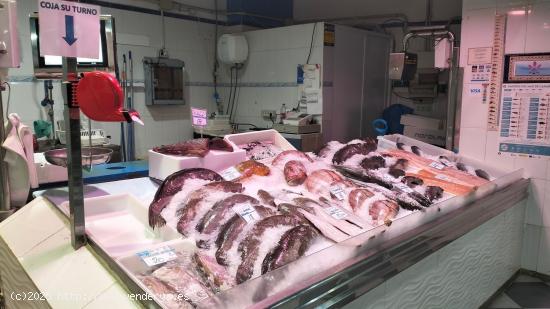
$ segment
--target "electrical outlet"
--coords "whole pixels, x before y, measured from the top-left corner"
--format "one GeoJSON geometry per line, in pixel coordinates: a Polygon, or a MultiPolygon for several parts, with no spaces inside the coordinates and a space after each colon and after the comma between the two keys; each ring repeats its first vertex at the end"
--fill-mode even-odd
{"type": "Polygon", "coordinates": [[[267,121],[275,121],[277,117],[277,113],[276,110],[262,110],[262,118],[267,121]]]}

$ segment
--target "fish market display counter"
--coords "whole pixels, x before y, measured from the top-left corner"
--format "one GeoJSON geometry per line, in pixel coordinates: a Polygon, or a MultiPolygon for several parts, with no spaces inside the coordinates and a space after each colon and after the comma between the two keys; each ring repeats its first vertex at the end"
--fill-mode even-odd
{"type": "MultiPolygon", "coordinates": [[[[340,241],[305,251],[296,247],[296,241],[287,241],[287,252],[301,252],[302,256],[287,264],[227,288],[222,282],[232,282],[224,269],[197,248],[192,241],[166,225],[152,230],[150,203],[157,199],[158,185],[147,177],[85,186],[86,226],[90,244],[74,252],[70,244],[66,188],[47,190],[0,225],[0,270],[1,288],[8,308],[75,308],[190,307],[189,303],[202,308],[290,308],[305,307],[401,308],[405,307],[471,308],[478,307],[502,285],[520,266],[522,234],[528,180],[522,179],[522,171],[497,171],[462,158],[460,162],[475,165],[492,175],[490,181],[467,194],[445,199],[428,207],[408,212],[340,241]],[[205,291],[196,281],[194,270],[187,269],[195,263],[209,270],[205,275],[220,288],[217,292],[205,291]],[[183,286],[159,285],[155,277],[179,281],[183,286]],[[166,298],[174,289],[188,292],[183,299],[166,298]]],[[[372,174],[360,174],[350,168],[339,170],[355,177],[354,181],[369,180],[372,174]]],[[[258,251],[268,239],[261,239],[257,244],[258,251]]],[[[334,236],[321,227],[320,233],[334,236]]]]}

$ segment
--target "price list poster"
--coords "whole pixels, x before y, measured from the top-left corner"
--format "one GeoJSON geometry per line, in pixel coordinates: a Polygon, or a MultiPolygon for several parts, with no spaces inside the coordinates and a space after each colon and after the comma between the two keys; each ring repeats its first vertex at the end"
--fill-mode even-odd
{"type": "Polygon", "coordinates": [[[520,84],[505,84],[502,86],[501,103],[501,108],[499,138],[499,153],[504,154],[528,156],[533,157],[550,156],[550,105],[550,84],[546,83],[524,83],[520,84]]]}
{"type": "Polygon", "coordinates": [[[550,54],[546,53],[524,54],[506,55],[505,60],[504,75],[500,101],[499,133],[498,154],[529,157],[541,157],[550,156],[550,54]]]}

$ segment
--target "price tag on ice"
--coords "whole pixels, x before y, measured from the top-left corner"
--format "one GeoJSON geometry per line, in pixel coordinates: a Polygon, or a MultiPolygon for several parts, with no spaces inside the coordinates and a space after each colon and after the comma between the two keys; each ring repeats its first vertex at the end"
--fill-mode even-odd
{"type": "Polygon", "coordinates": [[[142,260],[149,267],[153,266],[173,260],[177,258],[177,256],[174,249],[168,246],[165,246],[160,248],[152,250],[149,250],[137,253],[137,254],[142,260]]]}
{"type": "Polygon", "coordinates": [[[192,122],[194,126],[199,126],[203,127],[207,125],[207,110],[205,109],[201,109],[192,107],[191,109],[192,117],[192,122]]]}
{"type": "Polygon", "coordinates": [[[445,167],[446,166],[442,164],[434,161],[432,161],[429,165],[429,166],[439,170],[443,170],[445,167]]]}
{"type": "Polygon", "coordinates": [[[260,219],[260,216],[253,206],[245,204],[241,204],[239,205],[235,205],[232,210],[248,223],[254,222],[260,219]]]}
{"type": "Polygon", "coordinates": [[[332,206],[330,207],[324,209],[324,210],[335,219],[341,220],[347,217],[348,215],[344,210],[336,206],[332,206]]]}
{"type": "Polygon", "coordinates": [[[227,181],[231,181],[241,177],[243,175],[234,167],[230,167],[220,172],[220,175],[227,181]]]}
{"type": "Polygon", "coordinates": [[[330,187],[330,191],[332,195],[334,195],[337,199],[341,201],[345,199],[346,195],[344,191],[341,187],[337,185],[334,185],[330,187]]]}
{"type": "Polygon", "coordinates": [[[412,189],[405,184],[398,182],[400,183],[395,183],[394,186],[398,188],[400,190],[406,193],[410,193],[415,192],[412,189]]]}

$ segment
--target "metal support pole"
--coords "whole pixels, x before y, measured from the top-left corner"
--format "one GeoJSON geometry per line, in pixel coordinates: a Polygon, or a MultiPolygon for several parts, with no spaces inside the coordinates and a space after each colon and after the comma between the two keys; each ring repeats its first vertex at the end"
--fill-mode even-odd
{"type": "Polygon", "coordinates": [[[447,95],[447,108],[446,131],[446,149],[453,151],[455,147],[454,142],[455,135],[456,115],[456,108],[458,79],[457,72],[459,52],[458,48],[455,48],[454,41],[454,36],[450,38],[451,46],[451,55],[450,62],[449,75],[447,95]]]}
{"type": "Polygon", "coordinates": [[[2,195],[0,202],[0,222],[6,218],[13,213],[13,211],[10,206],[10,195],[8,183],[8,172],[7,167],[4,161],[5,151],[1,145],[4,141],[6,137],[5,129],[4,124],[5,119],[3,109],[2,97],[1,94],[2,90],[0,87],[0,188],[2,195]]]}
{"type": "Polygon", "coordinates": [[[68,57],[63,57],[63,81],[62,88],[64,103],[65,103],[64,110],[65,130],[67,135],[67,156],[68,180],[69,198],[71,241],[73,247],[75,251],[86,244],[84,206],[82,164],[80,126],[80,109],[73,99],[73,82],[77,82],[77,63],[76,58],[68,57]]]}

